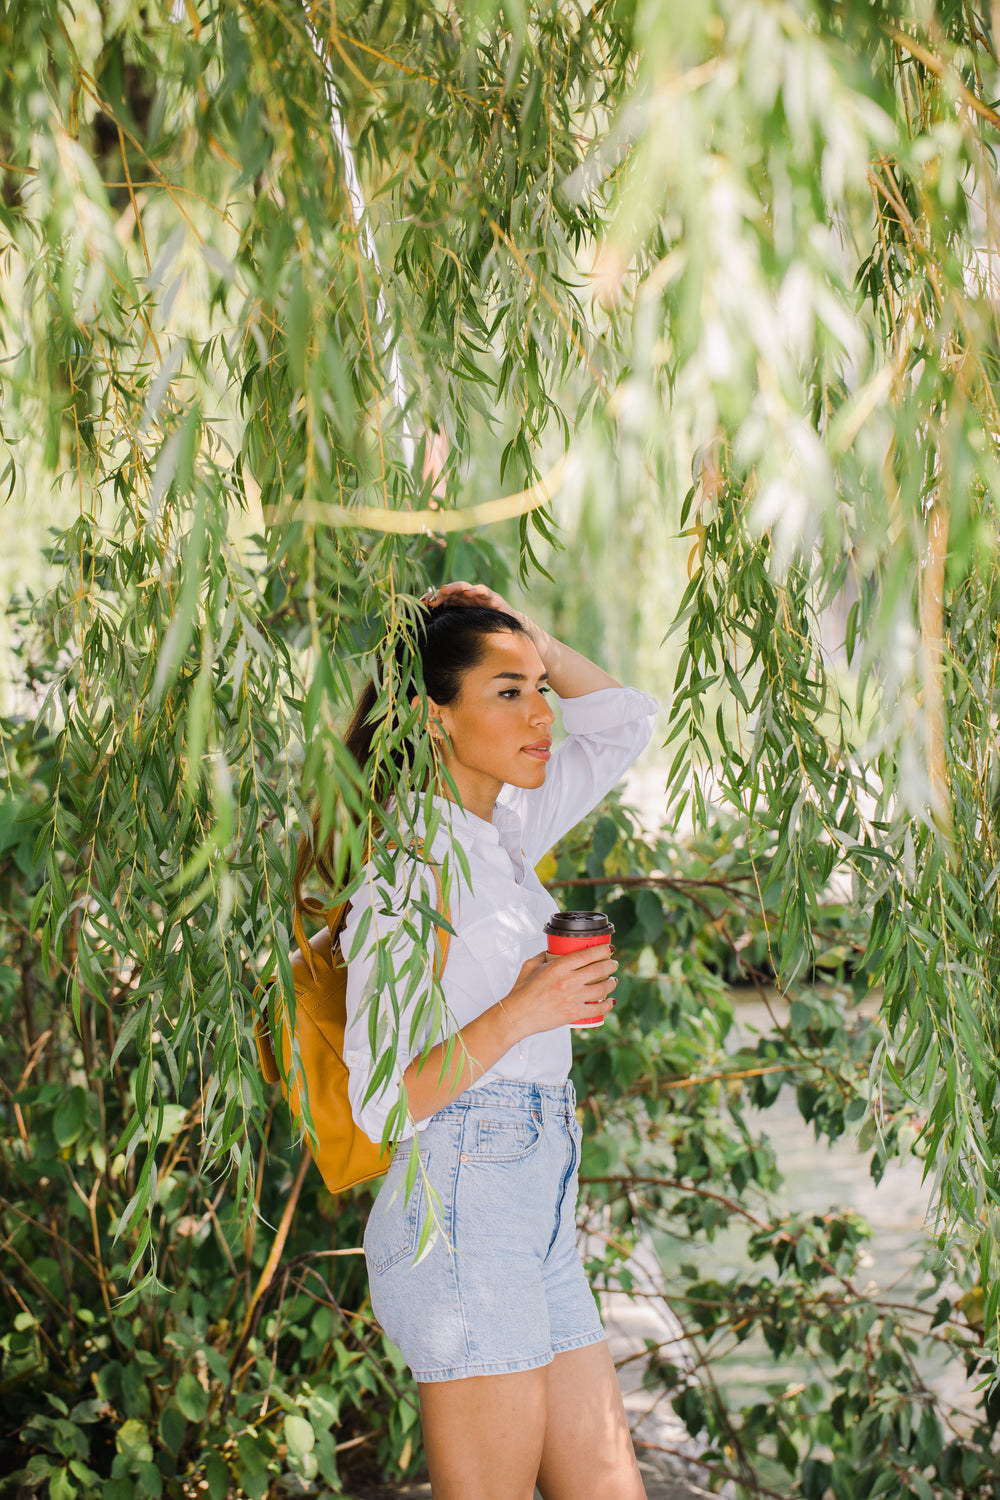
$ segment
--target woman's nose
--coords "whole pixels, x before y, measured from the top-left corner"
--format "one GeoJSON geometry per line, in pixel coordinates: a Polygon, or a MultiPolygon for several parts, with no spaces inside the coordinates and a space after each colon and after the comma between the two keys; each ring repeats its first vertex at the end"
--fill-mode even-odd
{"type": "Polygon", "coordinates": [[[555,718],[555,712],[547,698],[542,694],[537,693],[531,716],[532,722],[551,726],[555,718]]]}

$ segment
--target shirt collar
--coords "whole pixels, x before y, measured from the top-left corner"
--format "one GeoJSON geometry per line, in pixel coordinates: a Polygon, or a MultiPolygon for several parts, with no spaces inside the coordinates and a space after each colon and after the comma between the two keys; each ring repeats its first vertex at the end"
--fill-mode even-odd
{"type": "Polygon", "coordinates": [[[487,822],[446,797],[434,796],[434,806],[441,812],[443,826],[462,839],[496,846],[500,841],[500,832],[495,823],[487,822]]]}
{"type": "Polygon", "coordinates": [[[521,821],[516,812],[499,799],[495,806],[491,823],[484,820],[445,797],[434,796],[435,807],[441,811],[443,826],[464,841],[480,843],[489,847],[502,846],[513,858],[519,855],[522,836],[521,821]]]}

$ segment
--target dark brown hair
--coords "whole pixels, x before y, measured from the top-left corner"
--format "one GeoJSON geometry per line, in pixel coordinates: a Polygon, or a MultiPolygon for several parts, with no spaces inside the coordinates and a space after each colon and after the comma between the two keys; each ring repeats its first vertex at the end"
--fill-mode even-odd
{"type": "MultiPolygon", "coordinates": [[[[392,676],[397,701],[408,704],[414,695],[443,707],[457,701],[466,673],[483,659],[488,638],[497,632],[526,633],[520,621],[511,614],[485,607],[446,604],[432,610],[424,609],[417,618],[412,636],[400,636],[390,660],[379,661],[378,681],[370,678],[360,694],[343,741],[372,790],[376,806],[385,808],[393,794],[396,775],[408,765],[411,751],[405,737],[392,746],[389,759],[372,768],[372,745],[384,726],[384,718],[376,713],[381,691],[392,676]]],[[[313,815],[311,832],[300,837],[294,883],[295,898],[300,910],[311,911],[318,905],[302,896],[302,884],[314,871],[326,885],[336,888],[339,883],[334,857],[336,825],[320,845],[319,837],[321,814],[318,808],[313,815]]],[[[426,722],[421,714],[419,728],[426,722]]]]}

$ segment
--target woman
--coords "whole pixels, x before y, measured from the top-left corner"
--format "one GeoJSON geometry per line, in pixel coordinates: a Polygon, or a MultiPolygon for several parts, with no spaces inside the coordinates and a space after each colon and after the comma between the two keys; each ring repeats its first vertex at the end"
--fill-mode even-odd
{"type": "Polygon", "coordinates": [[[538,859],[609,791],[649,741],[656,704],[648,695],[624,687],[580,654],[552,639],[488,588],[454,581],[433,595],[419,648],[441,793],[433,807],[443,816],[428,853],[451,870],[448,896],[453,935],[441,984],[447,1008],[442,1040],[429,1045],[418,985],[386,983],[385,950],[398,967],[414,949],[399,919],[407,898],[403,872],[390,891],[371,874],[354,899],[341,940],[348,967],[346,1054],[353,1111],[360,1126],[376,1142],[404,1087],[409,1122],[401,1137],[418,1131],[422,1171],[406,1195],[407,1150],[399,1150],[371,1213],[365,1241],[373,1307],[388,1335],[401,1349],[417,1381],[434,1500],[530,1500],[536,1483],[546,1500],[641,1500],[644,1494],[612,1361],[574,1239],[580,1134],[568,1075],[571,1059],[569,1024],[588,1007],[603,1017],[613,1008],[616,964],[604,947],[547,959],[543,926],[556,905],[533,871],[538,859]],[[433,1189],[442,1229],[422,1258],[415,1255],[427,1212],[425,1182],[433,1189]],[[378,1076],[375,1056],[389,1026],[398,1049],[395,1077],[378,1076]],[[567,741],[553,750],[550,688],[561,700],[567,741]]]}

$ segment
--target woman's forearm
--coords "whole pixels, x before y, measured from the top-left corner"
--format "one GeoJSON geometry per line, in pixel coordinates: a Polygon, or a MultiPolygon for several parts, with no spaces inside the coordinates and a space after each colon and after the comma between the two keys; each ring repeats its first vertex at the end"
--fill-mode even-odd
{"type": "Polygon", "coordinates": [[[414,1058],[404,1071],[403,1080],[406,1088],[409,1113],[415,1122],[427,1119],[467,1089],[522,1039],[508,1013],[498,1003],[467,1024],[451,1039],[434,1045],[427,1054],[414,1058]],[[450,1044],[452,1051],[446,1064],[445,1058],[450,1044]]]}
{"type": "Polygon", "coordinates": [[[559,698],[574,698],[604,688],[616,688],[622,685],[603,669],[575,650],[542,630],[524,615],[524,622],[548,674],[549,684],[559,698]]]}

